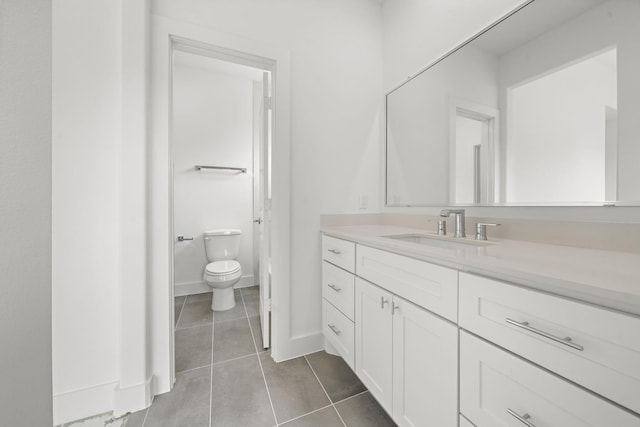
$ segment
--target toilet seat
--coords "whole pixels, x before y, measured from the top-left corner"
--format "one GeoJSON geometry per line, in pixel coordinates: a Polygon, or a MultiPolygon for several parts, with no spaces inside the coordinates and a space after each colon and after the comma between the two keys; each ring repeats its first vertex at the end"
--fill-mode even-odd
{"type": "Polygon", "coordinates": [[[226,260],[224,261],[217,261],[209,263],[205,268],[204,277],[205,282],[214,287],[214,288],[228,285],[229,283],[234,284],[242,275],[240,264],[234,260],[226,260]]]}
{"type": "Polygon", "coordinates": [[[234,273],[240,270],[241,266],[237,261],[233,260],[226,260],[222,261],[218,261],[212,262],[206,265],[205,270],[206,275],[214,276],[225,275],[234,273]]]}

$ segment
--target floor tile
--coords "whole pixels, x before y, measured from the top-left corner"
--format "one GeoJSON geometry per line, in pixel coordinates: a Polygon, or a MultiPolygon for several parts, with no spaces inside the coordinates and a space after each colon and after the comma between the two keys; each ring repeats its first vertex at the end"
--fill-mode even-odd
{"type": "Polygon", "coordinates": [[[145,421],[145,427],[207,427],[209,422],[211,366],[177,374],[173,390],[167,393],[156,396],[145,421]]]}
{"type": "Polygon", "coordinates": [[[366,390],[366,388],[347,364],[341,357],[328,354],[324,350],[305,356],[307,359],[330,398],[333,402],[337,402],[349,397],[353,396],[366,390]]]}
{"type": "Polygon", "coordinates": [[[344,421],[347,427],[394,427],[396,425],[374,398],[367,392],[338,403],[334,405],[344,421]]]}
{"type": "Polygon", "coordinates": [[[258,426],[271,427],[275,422],[267,391],[260,368],[257,356],[253,355],[247,357],[218,364],[213,366],[213,397],[211,405],[211,423],[212,427],[220,426],[229,427],[233,426],[248,427],[258,426]]]}
{"type": "Polygon", "coordinates": [[[255,349],[249,326],[248,319],[244,318],[217,323],[214,326],[213,359],[214,363],[232,359],[254,353],[255,349]]]}
{"type": "Polygon", "coordinates": [[[211,309],[210,302],[200,300],[192,303],[188,297],[186,303],[185,303],[176,329],[181,329],[209,324],[213,323],[213,312],[211,309]]]}
{"type": "Polygon", "coordinates": [[[130,414],[126,419],[124,426],[127,427],[142,427],[146,417],[148,410],[148,408],[130,414]]]}
{"type": "Polygon", "coordinates": [[[243,297],[248,316],[250,317],[254,316],[259,315],[259,305],[260,295],[259,286],[252,286],[254,287],[241,288],[242,296],[243,297]]]}
{"type": "Polygon", "coordinates": [[[187,298],[187,303],[198,302],[207,301],[210,305],[212,297],[212,292],[206,292],[204,293],[188,295],[187,298]]]}
{"type": "Polygon", "coordinates": [[[269,353],[261,353],[260,357],[278,422],[284,422],[328,405],[330,403],[320,384],[311,370],[305,359],[301,357],[276,364],[269,353]]]}
{"type": "Polygon", "coordinates": [[[220,322],[242,318],[246,318],[247,316],[243,303],[242,298],[239,293],[238,294],[234,294],[236,305],[231,309],[223,311],[213,311],[213,322],[220,322]]]}
{"type": "Polygon", "coordinates": [[[212,338],[212,325],[206,325],[185,329],[178,329],[175,333],[175,370],[178,372],[211,364],[212,338]]]}
{"type": "Polygon", "coordinates": [[[344,426],[335,409],[331,406],[325,408],[304,416],[280,425],[288,427],[316,427],[320,426],[325,427],[344,427],[344,426]]]}
{"type": "Polygon", "coordinates": [[[254,316],[249,318],[251,329],[256,345],[256,352],[262,352],[266,351],[263,345],[261,320],[259,316],[254,316]]]}

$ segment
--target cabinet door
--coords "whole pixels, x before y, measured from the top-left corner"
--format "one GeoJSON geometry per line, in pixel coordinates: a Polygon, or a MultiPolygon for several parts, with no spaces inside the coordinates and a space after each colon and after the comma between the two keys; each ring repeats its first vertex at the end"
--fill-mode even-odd
{"type": "Polygon", "coordinates": [[[453,427],[458,425],[458,330],[456,326],[413,304],[395,295],[392,308],[393,316],[393,418],[399,426],[422,426],[453,427]]]}
{"type": "Polygon", "coordinates": [[[640,426],[640,418],[621,408],[602,399],[591,393],[470,334],[463,331],[460,336],[460,412],[478,427],[514,426],[531,425],[542,427],[591,427],[595,426],[636,427],[640,426]]]}
{"type": "Polygon", "coordinates": [[[361,380],[386,411],[391,414],[392,410],[392,325],[391,309],[392,294],[378,287],[359,278],[356,278],[356,305],[355,309],[356,321],[356,372],[361,380]]]}

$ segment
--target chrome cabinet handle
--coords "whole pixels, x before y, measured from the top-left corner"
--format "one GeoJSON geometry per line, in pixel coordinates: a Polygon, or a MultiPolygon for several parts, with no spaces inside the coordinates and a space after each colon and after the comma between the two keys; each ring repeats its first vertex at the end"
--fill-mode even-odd
{"type": "Polygon", "coordinates": [[[327,286],[334,290],[334,291],[338,292],[342,291],[340,290],[342,289],[334,284],[328,284],[327,286]]]}
{"type": "Polygon", "coordinates": [[[584,350],[584,347],[580,345],[573,342],[571,337],[567,337],[561,338],[541,330],[535,328],[529,325],[529,322],[525,321],[523,322],[519,322],[509,318],[505,318],[506,322],[517,327],[521,328],[554,341],[560,343],[577,350],[582,351],[584,350]]]}
{"type": "Polygon", "coordinates": [[[529,414],[525,414],[521,416],[514,411],[509,408],[507,408],[507,412],[518,420],[524,424],[529,427],[536,427],[534,424],[529,421],[527,421],[531,418],[529,414]]]}
{"type": "Polygon", "coordinates": [[[382,297],[381,295],[381,309],[384,309],[384,305],[389,303],[389,300],[385,300],[383,295],[382,297]]]}
{"type": "Polygon", "coordinates": [[[335,335],[340,335],[341,333],[341,332],[336,326],[332,324],[328,324],[328,326],[332,331],[335,335]]]}
{"type": "Polygon", "coordinates": [[[396,304],[395,305],[395,301],[392,305],[392,315],[394,315],[396,310],[398,311],[400,310],[400,306],[396,304]]]}
{"type": "Polygon", "coordinates": [[[337,255],[341,254],[341,251],[334,249],[328,249],[328,252],[330,252],[337,255]]]}

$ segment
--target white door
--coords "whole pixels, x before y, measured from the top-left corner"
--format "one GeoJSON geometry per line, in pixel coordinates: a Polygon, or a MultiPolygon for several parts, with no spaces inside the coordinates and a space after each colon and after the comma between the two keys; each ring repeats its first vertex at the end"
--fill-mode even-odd
{"type": "Polygon", "coordinates": [[[391,306],[392,294],[359,278],[356,278],[356,305],[355,309],[356,339],[356,372],[364,384],[387,412],[392,414],[392,323],[391,306]]]}
{"type": "Polygon", "coordinates": [[[393,296],[393,418],[400,427],[431,426],[456,426],[458,417],[458,330],[456,326],[417,306],[399,297],[393,296]]]}
{"type": "Polygon", "coordinates": [[[270,72],[264,72],[262,90],[262,121],[260,143],[257,153],[258,161],[259,179],[257,203],[257,209],[253,207],[257,214],[253,219],[256,226],[254,231],[259,236],[257,244],[259,252],[258,268],[260,296],[260,315],[263,345],[267,349],[270,345],[270,322],[271,300],[271,271],[270,267],[271,261],[270,252],[271,198],[270,168],[271,158],[272,128],[273,112],[271,102],[270,72]]]}

